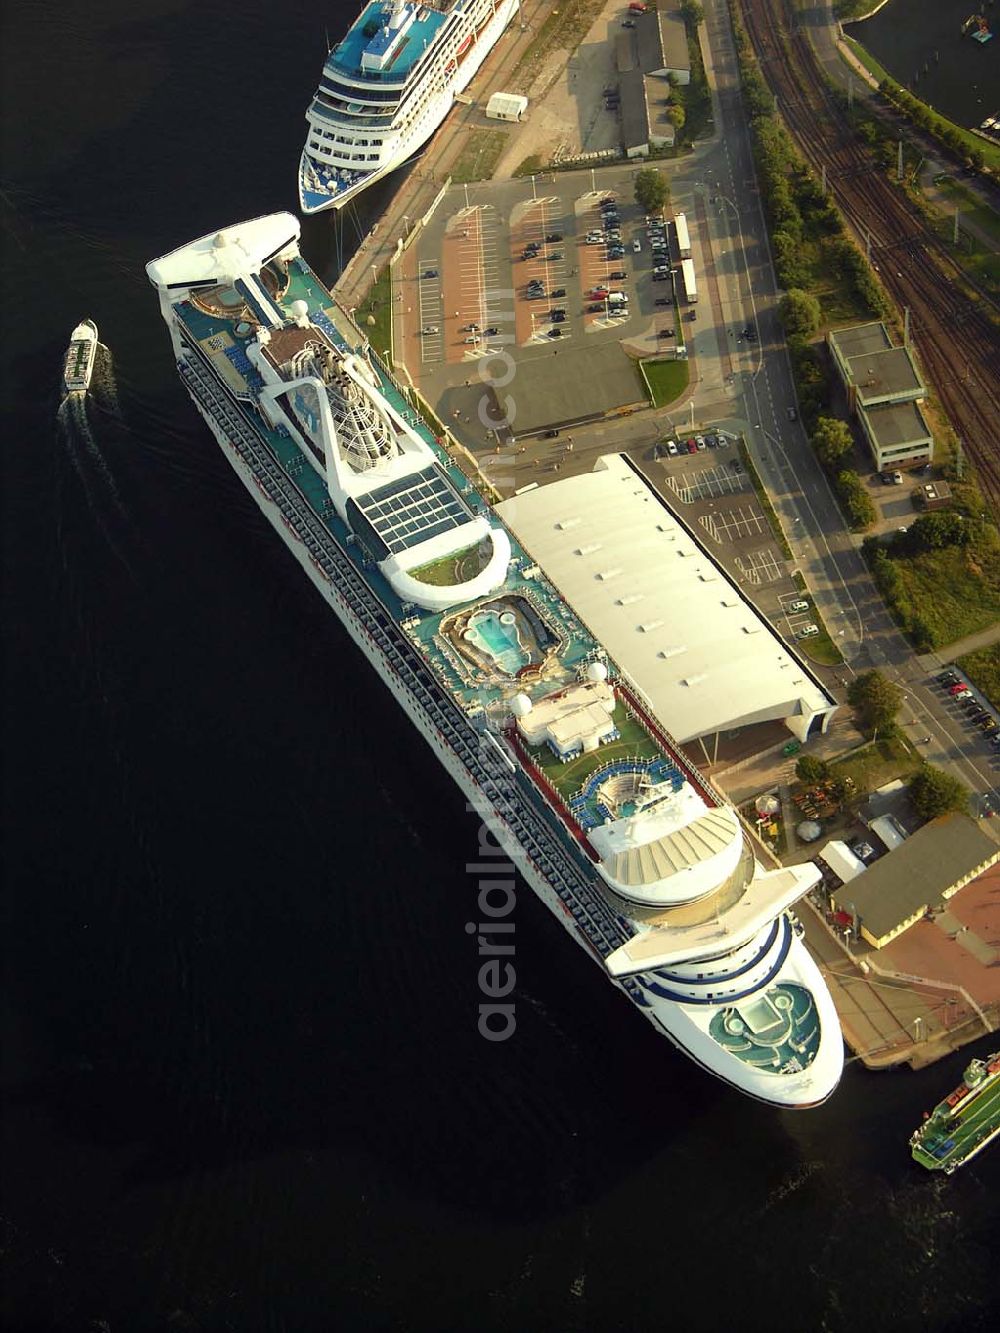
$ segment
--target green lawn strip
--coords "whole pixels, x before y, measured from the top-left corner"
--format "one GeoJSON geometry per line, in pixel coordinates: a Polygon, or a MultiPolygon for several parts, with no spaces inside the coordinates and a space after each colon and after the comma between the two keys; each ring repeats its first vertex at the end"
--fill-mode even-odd
{"type": "Polygon", "coordinates": [[[800,571],[794,571],[793,580],[796,587],[810,603],[810,610],[813,620],[821,630],[820,635],[812,639],[801,641],[797,647],[801,653],[818,664],[832,666],[843,662],[843,657],[833,640],[800,571]]]}
{"type": "Polygon", "coordinates": [[[920,765],[920,757],[907,740],[900,736],[876,739],[830,764],[830,775],[841,779],[850,778],[856,786],[851,801],[857,801],[886,783],[899,778],[906,778],[914,774],[920,765]]]}
{"type": "Polygon", "coordinates": [[[470,130],[463,148],[451,172],[451,179],[454,184],[469,183],[490,178],[507,144],[508,131],[504,129],[478,128],[470,130]]]}
{"type": "Polygon", "coordinates": [[[389,363],[391,359],[392,336],[391,331],[391,277],[390,268],[387,264],[379,274],[375,282],[354,312],[355,321],[368,338],[375,351],[389,363]],[[369,317],[373,317],[374,323],[369,325],[369,317]]]}
{"type": "Polygon", "coordinates": [[[759,502],[768,520],[774,538],[786,559],[792,559],[792,551],[785,536],[772,503],[760,478],[744,441],[741,439],[738,445],[739,454],[745,469],[752,483],[759,502]]]}
{"type": "Polygon", "coordinates": [[[966,676],[995,707],[1000,707],[1000,642],[958,658],[956,663],[966,676]]]}
{"type": "Polygon", "coordinates": [[[980,201],[978,197],[962,183],[946,177],[937,177],[935,184],[940,193],[948,197],[960,211],[962,217],[969,219],[990,236],[1000,250],[1000,215],[994,210],[980,201]]]}
{"type": "Polygon", "coordinates": [[[539,174],[543,169],[543,162],[540,154],[535,153],[525,158],[515,169],[513,173],[514,177],[523,177],[539,174]]]}
{"type": "Polygon", "coordinates": [[[646,360],[638,363],[640,373],[654,408],[663,407],[676,400],[688,388],[690,373],[687,360],[646,360]]]}

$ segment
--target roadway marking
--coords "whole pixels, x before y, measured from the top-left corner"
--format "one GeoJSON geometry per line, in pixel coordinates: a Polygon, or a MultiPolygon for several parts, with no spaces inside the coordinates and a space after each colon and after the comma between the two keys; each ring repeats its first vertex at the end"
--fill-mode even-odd
{"type": "Polygon", "coordinates": [[[420,355],[422,364],[431,364],[439,362],[443,359],[443,340],[441,331],[443,324],[441,285],[439,278],[428,279],[421,276],[428,266],[433,266],[432,262],[418,259],[417,267],[418,275],[418,304],[420,355]],[[424,335],[424,328],[437,328],[437,333],[424,335]]]}

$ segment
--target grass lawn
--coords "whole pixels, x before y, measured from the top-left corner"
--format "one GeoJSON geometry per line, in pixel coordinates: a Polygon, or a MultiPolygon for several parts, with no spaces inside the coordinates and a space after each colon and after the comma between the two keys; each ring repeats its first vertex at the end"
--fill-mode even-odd
{"type": "Polygon", "coordinates": [[[926,625],[934,647],[940,647],[994,625],[1000,617],[1000,543],[995,536],[975,548],[951,547],[892,560],[902,582],[904,599],[926,625]]]}
{"type": "Polygon", "coordinates": [[[912,748],[907,740],[900,736],[875,741],[830,764],[831,777],[850,778],[855,784],[854,801],[859,800],[882,785],[898,778],[906,778],[915,773],[920,766],[920,757],[912,748]]]}
{"type": "Polygon", "coordinates": [[[524,158],[512,174],[516,177],[523,177],[535,175],[541,172],[543,168],[543,164],[541,155],[536,153],[524,158]]]}
{"type": "MultiPolygon", "coordinates": [[[[991,294],[1000,295],[1000,217],[995,211],[984,205],[962,184],[951,179],[939,177],[936,182],[937,188],[959,211],[959,243],[956,258],[969,275],[991,294]],[[964,219],[970,221],[989,239],[985,244],[962,227],[964,219]]],[[[950,247],[953,236],[953,217],[935,210],[932,216],[934,229],[950,247]]]]}
{"type": "Polygon", "coordinates": [[[462,151],[451,172],[452,182],[458,184],[469,183],[490,178],[507,144],[508,131],[504,129],[477,128],[470,131],[462,151]]]}
{"type": "Polygon", "coordinates": [[[689,379],[689,363],[685,360],[650,360],[639,363],[642,376],[654,407],[663,407],[676,400],[688,387],[689,379]]]}
{"type": "Polygon", "coordinates": [[[995,644],[989,647],[964,656],[957,660],[957,664],[965,674],[990,701],[995,706],[1000,707],[1000,644],[995,644]]]}
{"type": "Polygon", "coordinates": [[[355,310],[354,317],[357,324],[368,337],[374,349],[389,364],[391,360],[391,278],[390,269],[387,264],[380,273],[375,283],[355,310]],[[374,320],[374,325],[369,324],[370,315],[374,320]]]}
{"type": "Polygon", "coordinates": [[[620,703],[615,709],[614,718],[620,734],[619,740],[600,746],[597,751],[585,753],[566,763],[561,762],[546,745],[529,749],[532,757],[562,797],[567,799],[576,793],[591,773],[613,760],[635,757],[654,759],[662,753],[644,730],[628,713],[620,703]]]}

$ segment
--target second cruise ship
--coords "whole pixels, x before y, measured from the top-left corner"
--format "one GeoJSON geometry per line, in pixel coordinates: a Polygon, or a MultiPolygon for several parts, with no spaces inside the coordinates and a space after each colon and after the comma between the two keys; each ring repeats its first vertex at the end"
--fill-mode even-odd
{"type": "Polygon", "coordinates": [[[343,39],[328,54],[317,90],[306,114],[309,128],[299,167],[299,200],[305,215],[343,206],[355,195],[408,160],[426,142],[446,117],[458,94],[466,88],[520,6],[516,0],[370,0],[343,39]]]}
{"type": "MultiPolygon", "coordinates": [[[[276,213],[192,241],[148,265],[184,386],[249,493],[511,860],[570,936],[653,1027],[707,1071],[754,1098],[785,1109],[818,1105],[831,1094],[842,1075],[843,1047],[837,1013],[790,909],[821,878],[814,864],[765,869],[737,813],[686,757],[649,705],[505,519],[506,503],[495,507],[423,420],[299,254],[297,218],[276,213]]],[[[610,485],[634,490],[642,482],[624,456],[612,455],[599,462],[610,485]]],[[[480,943],[495,953],[487,920],[480,943]]]]}

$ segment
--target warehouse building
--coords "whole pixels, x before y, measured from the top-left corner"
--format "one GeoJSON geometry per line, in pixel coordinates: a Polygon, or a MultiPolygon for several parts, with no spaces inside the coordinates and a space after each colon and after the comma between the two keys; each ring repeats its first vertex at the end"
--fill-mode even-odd
{"type": "Polygon", "coordinates": [[[962,888],[1000,860],[1000,849],[969,816],[953,814],[924,825],[891,851],[830,895],[834,909],[851,915],[861,938],[876,948],[882,948],[933,909],[942,905],[962,888]]]}

